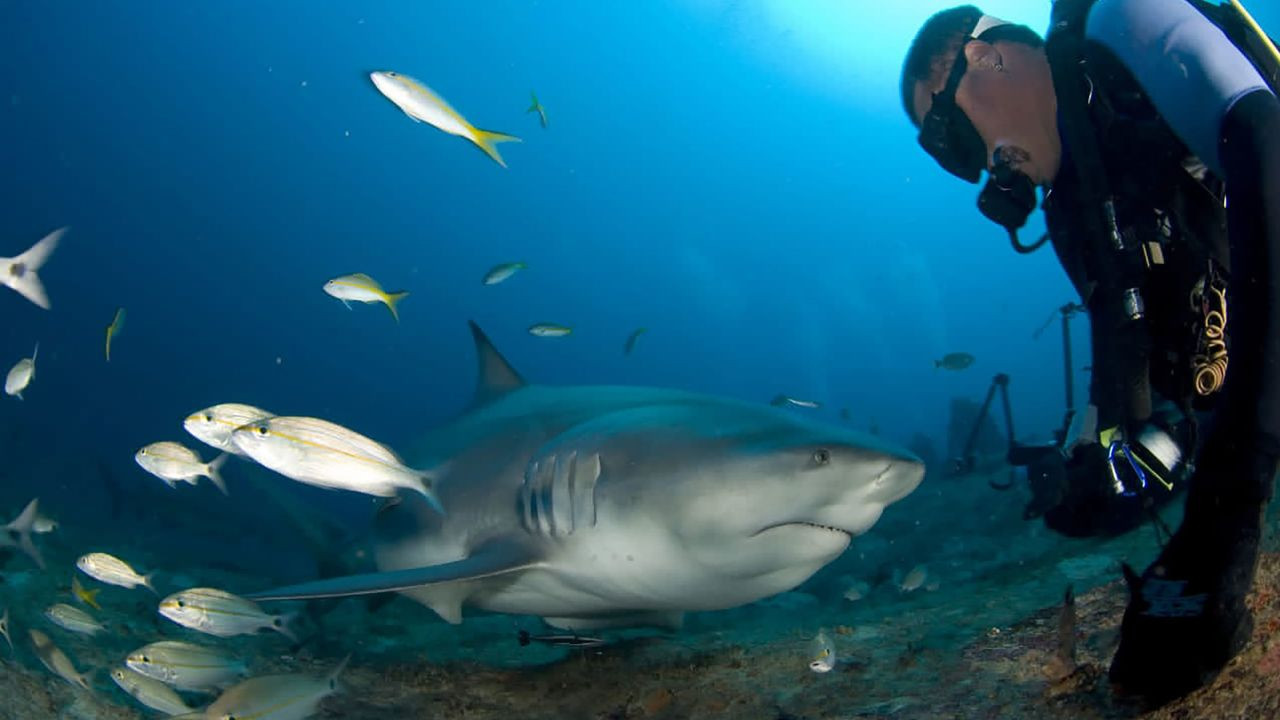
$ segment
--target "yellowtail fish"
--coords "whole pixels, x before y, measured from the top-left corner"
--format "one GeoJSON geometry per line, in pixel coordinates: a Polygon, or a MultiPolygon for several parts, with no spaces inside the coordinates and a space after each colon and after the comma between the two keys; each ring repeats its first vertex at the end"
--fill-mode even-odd
{"type": "Polygon", "coordinates": [[[90,577],[104,583],[129,589],[141,586],[145,587],[158,595],[152,584],[152,574],[141,575],[136,572],[125,562],[109,554],[100,552],[94,552],[82,556],[76,561],[77,568],[90,577]]]}
{"type": "Polygon", "coordinates": [[[274,414],[252,406],[235,403],[224,403],[200,410],[187,417],[184,422],[184,428],[192,435],[206,444],[218,450],[243,456],[244,452],[231,441],[231,434],[236,428],[270,417],[274,414]]]}
{"type": "Polygon", "coordinates": [[[821,407],[821,402],[810,400],[799,399],[780,394],[773,398],[770,404],[776,407],[795,406],[810,409],[816,409],[821,407]]]}
{"type": "Polygon", "coordinates": [[[34,544],[32,536],[38,515],[38,498],[31,500],[24,509],[15,519],[0,527],[0,548],[15,547],[20,549],[39,567],[43,569],[45,565],[42,556],[34,544]]]}
{"type": "Polygon", "coordinates": [[[349,310],[351,301],[366,303],[379,302],[384,303],[398,324],[398,303],[410,294],[406,291],[387,293],[377,281],[364,273],[356,273],[331,279],[326,282],[323,288],[327,294],[340,300],[349,310]]]}
{"type": "Polygon", "coordinates": [[[256,720],[302,720],[316,713],[319,703],[326,697],[338,691],[337,679],[349,660],[348,655],[328,677],[318,678],[302,674],[267,675],[248,679],[228,689],[204,711],[209,718],[252,718],[256,720]]]}
{"type": "Polygon", "coordinates": [[[409,76],[391,71],[378,71],[370,73],[370,78],[380,92],[416,122],[425,122],[449,134],[465,138],[473,143],[505,169],[506,165],[495,145],[501,142],[521,142],[519,137],[476,128],[442,98],[421,82],[409,76]]]}
{"type": "Polygon", "coordinates": [[[21,359],[11,368],[6,377],[4,390],[8,395],[15,396],[20,400],[24,399],[22,393],[35,378],[35,362],[38,355],[39,344],[37,342],[32,357],[21,359]]]}
{"type": "Polygon", "coordinates": [[[526,113],[534,112],[538,113],[541,126],[544,129],[548,127],[548,123],[546,113],[544,108],[537,97],[536,93],[531,92],[531,104],[526,113]]]}
{"type": "Polygon", "coordinates": [[[115,668],[111,672],[112,679],[120,688],[133,697],[142,705],[170,716],[194,712],[192,708],[187,705],[175,691],[160,681],[145,676],[126,668],[115,668]]]}
{"type": "Polygon", "coordinates": [[[974,355],[966,353],[951,353],[946,355],[942,358],[934,361],[935,365],[935,369],[941,369],[953,371],[963,370],[971,366],[975,361],[974,355]]]}
{"type": "Polygon", "coordinates": [[[266,467],[296,481],[331,489],[347,490],[380,497],[392,497],[400,490],[416,491],[442,512],[434,490],[435,472],[409,469],[392,450],[373,440],[339,425],[315,418],[301,417],[271,417],[237,428],[232,435],[232,440],[246,455],[266,467]]]}
{"type": "Polygon", "coordinates": [[[824,673],[831,671],[837,663],[837,658],[834,643],[824,630],[821,630],[811,643],[811,647],[809,667],[813,672],[824,673]]]}
{"type": "Polygon", "coordinates": [[[51,622],[71,632],[92,636],[106,629],[103,625],[87,613],[70,605],[59,603],[46,608],[44,615],[51,622]]]}
{"type": "Polygon", "coordinates": [[[9,610],[6,608],[0,615],[0,636],[3,636],[9,647],[11,656],[15,651],[10,634],[9,623],[10,625],[9,610]]]}
{"type": "Polygon", "coordinates": [[[496,285],[508,279],[519,271],[528,268],[527,264],[523,262],[513,262],[496,265],[487,272],[482,281],[484,285],[496,285]]]}
{"type": "Polygon", "coordinates": [[[561,337],[566,336],[572,333],[572,328],[566,326],[548,323],[539,323],[529,327],[528,332],[533,335],[539,337],[561,337]]]}
{"type": "Polygon", "coordinates": [[[91,673],[79,673],[68,656],[54,644],[48,636],[40,630],[30,629],[29,634],[36,655],[48,670],[68,682],[86,689],[90,689],[89,678],[91,673]]]}
{"type": "Polygon", "coordinates": [[[220,637],[227,637],[254,633],[263,628],[275,630],[297,643],[297,638],[287,625],[290,616],[268,615],[254,602],[221,590],[210,588],[193,588],[172,594],[161,601],[158,611],[162,616],[182,626],[220,637]]]}
{"type": "Polygon", "coordinates": [[[14,290],[41,308],[50,309],[51,305],[45,290],[37,273],[43,266],[56,248],[62,236],[68,228],[64,227],[52,232],[20,255],[12,258],[0,258],[0,284],[14,290]]]}
{"type": "Polygon", "coordinates": [[[177,442],[163,441],[148,445],[135,452],[135,460],[144,470],[161,479],[171,488],[175,488],[175,482],[182,481],[195,485],[200,477],[207,477],[225,495],[229,494],[219,470],[229,457],[224,453],[208,463],[203,462],[194,451],[177,442]]]}
{"type": "Polygon", "coordinates": [[[105,328],[105,353],[106,361],[110,363],[112,341],[123,330],[126,312],[124,307],[120,307],[116,309],[112,322],[105,328]]]}
{"type": "Polygon", "coordinates": [[[914,567],[903,577],[899,588],[901,592],[912,592],[920,588],[924,585],[928,575],[927,567],[921,564],[914,567]]]}
{"type": "Polygon", "coordinates": [[[80,602],[97,610],[102,610],[96,599],[100,589],[86,590],[75,575],[72,580],[71,590],[74,597],[80,602]]]}
{"type": "Polygon", "coordinates": [[[633,351],[641,335],[647,332],[647,328],[641,327],[633,331],[626,340],[624,347],[624,355],[630,355],[633,351]]]}
{"type": "Polygon", "coordinates": [[[159,641],[140,648],[127,655],[126,664],[133,671],[182,690],[200,691],[223,686],[237,679],[247,671],[245,663],[230,656],[219,650],[180,641],[159,641]]]}

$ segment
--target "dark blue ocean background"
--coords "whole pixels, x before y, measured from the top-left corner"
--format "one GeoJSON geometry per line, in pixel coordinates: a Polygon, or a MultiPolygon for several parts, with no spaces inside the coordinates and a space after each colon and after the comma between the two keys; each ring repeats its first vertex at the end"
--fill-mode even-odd
{"type": "MultiPolygon", "coordinates": [[[[451,3],[439,2],[8,2],[0,3],[1,256],[15,255],[58,226],[71,228],[42,274],[54,308],[45,312],[8,290],[0,291],[0,364],[6,369],[40,343],[36,378],[23,401],[0,397],[0,509],[13,514],[34,494],[77,540],[64,549],[72,558],[86,540],[116,549],[144,536],[197,545],[196,537],[236,538],[240,463],[227,465],[230,502],[206,485],[169,490],[134,464],[133,453],[147,443],[172,438],[209,452],[181,430],[186,414],[217,402],[245,402],[277,412],[329,418],[398,448],[464,409],[476,372],[466,320],[477,320],[526,378],[539,382],[670,386],[767,402],[779,392],[824,403],[818,413],[903,442],[919,432],[944,449],[951,398],[981,399],[993,374],[1007,371],[1020,436],[1047,440],[1063,412],[1061,348],[1056,326],[1035,340],[1033,334],[1073,293],[1050,250],[1021,258],[974,207],[977,189],[947,176],[920,150],[897,96],[900,61],[919,24],[944,3],[819,0],[451,3]],[[367,73],[382,69],[413,75],[440,93],[476,126],[521,136],[524,143],[502,145],[505,171],[468,143],[412,121],[374,90],[367,73]],[[325,279],[365,271],[393,290],[408,290],[398,326],[380,306],[345,307],[320,291],[325,279]],[[146,528],[193,504],[207,509],[208,528],[188,524],[157,535],[146,528]],[[118,305],[129,312],[109,365],[103,358],[103,330],[118,305]],[[520,259],[530,267],[499,286],[479,282],[491,265],[520,259]],[[962,373],[936,370],[933,361],[950,352],[972,352],[977,362],[962,373]],[[568,338],[533,338],[525,329],[538,321],[571,325],[568,338]],[[544,103],[550,127],[525,112],[533,90],[544,103]],[[650,328],[629,357],[622,344],[637,326],[650,328]]],[[[1050,3],[987,2],[992,14],[1045,29],[1050,3]]],[[[359,516],[369,504],[356,496],[298,488],[310,500],[359,516]]],[[[1265,27],[1280,27],[1280,8],[1257,1],[1253,10],[1265,27]]],[[[1073,323],[1077,366],[1088,362],[1086,325],[1073,323]]],[[[234,552],[252,563],[249,535],[234,552]]],[[[1088,377],[1077,371],[1077,401],[1088,377]]],[[[1043,231],[1037,216],[1024,237],[1043,231]]],[[[206,546],[193,563],[218,554],[206,546]]]]}

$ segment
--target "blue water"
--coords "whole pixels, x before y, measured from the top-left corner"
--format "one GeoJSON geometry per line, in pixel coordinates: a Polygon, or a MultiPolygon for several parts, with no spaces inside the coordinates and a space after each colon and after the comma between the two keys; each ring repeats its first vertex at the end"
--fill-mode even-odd
{"type": "MultiPolygon", "coordinates": [[[[920,150],[898,100],[898,70],[911,36],[940,2],[858,3],[835,0],[652,0],[647,2],[331,3],[226,1],[205,3],[0,3],[1,255],[15,255],[57,226],[72,228],[42,274],[54,307],[47,313],[8,291],[0,292],[0,364],[6,368],[40,343],[37,378],[23,401],[1,398],[0,440],[0,507],[15,509],[36,493],[82,527],[96,518],[98,475],[39,470],[77,457],[107,464],[123,484],[162,486],[132,462],[137,448],[162,438],[187,441],[180,420],[196,408],[231,401],[334,420],[397,447],[461,410],[470,396],[475,364],[465,321],[476,319],[526,377],[540,382],[661,385],[766,401],[779,393],[818,400],[831,421],[847,406],[854,424],[903,442],[920,431],[942,446],[952,397],[980,399],[993,373],[1008,372],[1020,433],[1045,438],[1062,418],[1062,365],[1056,328],[1034,341],[1033,332],[1074,294],[1049,250],[1022,258],[974,208],[977,189],[948,177],[920,150]],[[411,121],[376,91],[366,75],[388,68],[422,79],[477,126],[523,137],[500,148],[510,168],[502,169],[465,141],[411,121]],[[399,326],[378,306],[345,307],[320,291],[325,279],[350,272],[368,272],[390,289],[408,290],[399,326]],[[517,259],[531,266],[502,285],[486,287],[479,280],[492,265],[517,259]],[[128,324],[105,363],[102,332],[118,305],[128,308],[128,324]],[[933,360],[956,350],[977,356],[964,372],[936,371],[933,360]],[[525,328],[536,321],[572,325],[568,338],[535,338],[525,328]],[[547,108],[549,128],[525,111],[533,90],[547,108]],[[622,343],[637,325],[649,328],[632,356],[623,356],[622,343]]],[[[1050,3],[988,2],[993,14],[1044,28],[1050,3]]],[[[1258,1],[1254,12],[1265,27],[1280,28],[1280,8],[1258,1]]],[[[1086,325],[1074,324],[1077,365],[1088,362],[1086,325]]],[[[181,489],[212,502],[213,489],[181,489]]]]}

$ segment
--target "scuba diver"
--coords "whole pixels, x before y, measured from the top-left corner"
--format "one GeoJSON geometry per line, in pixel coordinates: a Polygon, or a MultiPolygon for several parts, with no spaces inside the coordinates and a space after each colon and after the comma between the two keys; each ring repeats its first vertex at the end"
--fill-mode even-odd
{"type": "Polygon", "coordinates": [[[1256,571],[1262,525],[1280,455],[1280,104],[1276,96],[1280,53],[1239,3],[1218,5],[1198,0],[1055,0],[1048,38],[967,5],[939,12],[923,24],[905,60],[901,81],[902,100],[922,146],[945,170],[973,184],[990,174],[977,203],[981,213],[1006,229],[1016,251],[1027,254],[1049,240],[1088,313],[1093,357],[1088,408],[1076,416],[1049,456],[1032,467],[1048,526],[1071,536],[1126,532],[1185,486],[1184,520],[1142,575],[1125,566],[1130,594],[1109,676],[1116,691],[1161,705],[1207,683],[1246,644],[1253,627],[1245,601],[1256,571]],[[1016,235],[1037,205],[1039,187],[1048,234],[1029,246],[1016,235]]]}

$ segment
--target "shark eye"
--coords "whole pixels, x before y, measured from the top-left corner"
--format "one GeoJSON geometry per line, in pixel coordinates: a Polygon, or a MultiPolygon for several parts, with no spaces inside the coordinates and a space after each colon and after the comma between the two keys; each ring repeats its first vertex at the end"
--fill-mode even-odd
{"type": "Polygon", "coordinates": [[[813,461],[815,465],[820,467],[827,465],[830,461],[830,451],[824,448],[820,448],[813,453],[813,461]]]}

